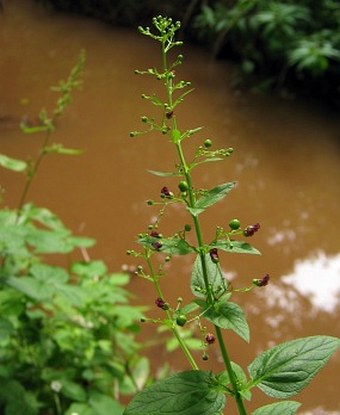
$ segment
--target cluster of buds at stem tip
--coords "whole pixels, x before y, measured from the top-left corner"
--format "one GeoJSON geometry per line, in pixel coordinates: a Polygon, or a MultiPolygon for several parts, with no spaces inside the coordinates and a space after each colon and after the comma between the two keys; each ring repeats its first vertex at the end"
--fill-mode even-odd
{"type": "Polygon", "coordinates": [[[252,283],[256,286],[261,287],[268,285],[270,278],[269,274],[266,274],[263,278],[259,279],[253,279],[252,283]]]}
{"type": "Polygon", "coordinates": [[[257,224],[247,226],[244,230],[243,232],[244,236],[248,237],[253,236],[255,232],[256,232],[260,229],[260,225],[259,223],[255,223],[257,224]]]}
{"type": "Polygon", "coordinates": [[[169,308],[169,304],[165,302],[162,298],[158,297],[155,301],[156,306],[164,310],[168,310],[169,308]]]}
{"type": "Polygon", "coordinates": [[[218,263],[219,261],[218,251],[217,248],[211,248],[209,252],[211,260],[213,261],[211,262],[218,263]]]}

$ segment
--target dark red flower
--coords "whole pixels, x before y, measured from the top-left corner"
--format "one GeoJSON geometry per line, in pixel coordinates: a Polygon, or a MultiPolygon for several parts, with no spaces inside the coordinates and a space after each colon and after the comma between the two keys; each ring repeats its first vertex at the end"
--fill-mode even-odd
{"type": "Polygon", "coordinates": [[[213,344],[215,341],[215,336],[213,334],[209,333],[205,336],[205,339],[206,343],[211,344],[213,344]]]}
{"type": "Polygon", "coordinates": [[[155,304],[158,305],[156,306],[164,310],[168,310],[169,309],[169,305],[161,298],[160,297],[155,300],[155,304]]]}
{"type": "Polygon", "coordinates": [[[270,278],[269,274],[266,274],[263,278],[259,279],[253,279],[253,284],[259,287],[262,287],[268,285],[270,278]]]}
{"type": "Polygon", "coordinates": [[[244,236],[248,237],[253,236],[255,232],[256,232],[260,229],[260,225],[259,223],[255,223],[257,224],[247,226],[244,230],[243,232],[244,236]]]}
{"type": "Polygon", "coordinates": [[[209,252],[211,259],[214,263],[218,263],[219,261],[218,251],[217,248],[211,248],[209,252]]]}
{"type": "Polygon", "coordinates": [[[160,251],[161,247],[162,247],[162,243],[158,241],[155,241],[151,244],[152,246],[155,250],[160,251]]]}
{"type": "Polygon", "coordinates": [[[173,193],[170,191],[169,191],[168,187],[164,186],[161,190],[161,197],[166,198],[173,198],[173,193]]]}
{"type": "Polygon", "coordinates": [[[161,237],[159,233],[157,231],[153,230],[148,234],[152,237],[159,238],[161,237]]]}

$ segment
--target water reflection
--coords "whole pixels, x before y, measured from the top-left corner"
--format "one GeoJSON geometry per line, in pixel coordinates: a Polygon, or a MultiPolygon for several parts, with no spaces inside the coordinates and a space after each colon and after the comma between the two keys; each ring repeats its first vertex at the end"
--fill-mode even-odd
{"type": "Polygon", "coordinates": [[[340,292],[340,254],[333,256],[328,256],[323,252],[318,252],[316,256],[306,259],[296,261],[293,272],[282,277],[282,281],[287,285],[292,286],[303,296],[310,300],[315,309],[330,312],[334,311],[339,304],[340,292]]]}
{"type": "Polygon", "coordinates": [[[340,413],[339,411],[328,411],[324,409],[321,407],[317,407],[311,411],[301,412],[300,415],[339,415],[340,413]]]}

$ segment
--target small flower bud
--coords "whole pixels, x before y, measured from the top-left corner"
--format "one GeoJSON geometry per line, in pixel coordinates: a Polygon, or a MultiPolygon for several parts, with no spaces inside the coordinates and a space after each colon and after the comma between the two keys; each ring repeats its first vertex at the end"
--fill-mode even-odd
{"type": "Polygon", "coordinates": [[[168,187],[164,186],[161,190],[161,197],[166,198],[171,198],[169,199],[173,198],[174,195],[173,194],[171,191],[169,191],[168,187]]]}
{"type": "Polygon", "coordinates": [[[151,206],[152,205],[154,204],[154,201],[152,200],[147,200],[147,205],[151,206]]]}
{"type": "Polygon", "coordinates": [[[212,140],[208,138],[204,141],[204,145],[206,148],[210,148],[212,145],[212,140]]]}
{"type": "Polygon", "coordinates": [[[182,327],[186,324],[187,320],[186,316],[184,315],[179,315],[176,319],[177,326],[178,325],[182,327]]]}
{"type": "Polygon", "coordinates": [[[210,358],[209,357],[205,352],[202,357],[202,360],[206,361],[210,358]]]}
{"type": "Polygon", "coordinates": [[[156,241],[151,244],[153,248],[157,251],[161,251],[160,250],[162,246],[162,243],[158,241],[156,241]]]}
{"type": "Polygon", "coordinates": [[[233,219],[229,222],[229,227],[233,230],[238,230],[240,227],[240,223],[239,219],[235,219],[237,218],[233,219]]]}
{"type": "Polygon", "coordinates": [[[268,285],[270,278],[269,274],[266,274],[263,278],[259,279],[253,279],[253,284],[259,287],[262,287],[268,285]]]}
{"type": "Polygon", "coordinates": [[[157,231],[155,230],[152,230],[149,234],[151,237],[160,238],[163,236],[157,231]]]}
{"type": "Polygon", "coordinates": [[[184,228],[186,232],[187,232],[191,231],[192,227],[191,229],[191,225],[187,224],[186,224],[184,228]]]}
{"type": "Polygon", "coordinates": [[[181,192],[186,192],[189,188],[189,186],[187,182],[183,180],[184,181],[181,181],[178,185],[179,188],[181,192]]]}
{"type": "Polygon", "coordinates": [[[244,230],[243,232],[244,236],[248,237],[253,236],[255,232],[256,232],[260,229],[260,225],[259,223],[255,223],[257,224],[247,226],[244,230]]]}
{"type": "Polygon", "coordinates": [[[168,310],[169,308],[168,302],[167,304],[163,299],[159,297],[155,301],[156,306],[164,310],[168,310]]]}
{"type": "Polygon", "coordinates": [[[215,341],[215,337],[212,333],[208,333],[205,337],[205,339],[206,343],[211,344],[213,344],[215,341]]]}
{"type": "Polygon", "coordinates": [[[216,263],[220,262],[219,261],[218,251],[217,248],[212,248],[209,252],[212,262],[216,263]]]}

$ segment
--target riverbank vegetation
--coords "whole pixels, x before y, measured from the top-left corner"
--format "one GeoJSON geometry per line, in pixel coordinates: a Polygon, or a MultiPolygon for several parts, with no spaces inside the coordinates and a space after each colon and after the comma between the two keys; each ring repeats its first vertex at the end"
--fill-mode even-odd
{"type": "MultiPolygon", "coordinates": [[[[260,223],[245,224],[233,216],[222,226],[212,222],[213,240],[204,239],[200,215],[223,201],[236,186],[236,182],[226,182],[207,189],[201,177],[192,174],[193,170],[219,162],[226,162],[233,153],[233,147],[217,148],[213,138],[200,137],[202,127],[186,129],[176,120],[180,105],[193,90],[189,81],[178,80],[178,70],[183,61],[183,54],[169,56],[168,52],[183,43],[175,37],[181,25],[169,18],[159,16],[153,19],[153,28],[139,26],[140,33],[162,44],[159,67],[136,69],[134,74],[151,76],[164,86],[164,95],[142,94],[142,98],[159,109],[158,117],[141,116],[142,130],[130,131],[130,137],[135,138],[152,131],[175,149],[172,171],[147,171],[160,179],[159,194],[145,204],[154,211],[144,232],[138,234],[136,248],[126,251],[133,262],[131,273],[147,284],[151,284],[155,294],[151,304],[133,306],[128,288],[129,274],[111,272],[103,261],[92,259],[88,250],[96,242],[90,238],[75,236],[53,212],[28,201],[31,186],[44,159],[50,155],[79,156],[82,150],[67,147],[54,141],[60,118],[71,103],[74,92],[81,85],[85,55],[83,51],[68,77],[51,89],[58,95],[53,109],[40,111],[36,124],[21,122],[22,133],[42,139],[36,155],[26,160],[0,154],[0,166],[23,175],[23,190],[16,208],[10,209],[1,201],[0,222],[0,412],[6,415],[166,415],[174,413],[190,415],[220,415],[233,401],[238,415],[247,415],[253,389],[259,389],[270,398],[285,399],[294,396],[305,388],[338,348],[340,339],[328,335],[310,336],[282,343],[260,353],[253,349],[253,359],[245,370],[231,358],[240,354],[229,345],[223,333],[231,331],[243,341],[250,343],[250,332],[246,314],[237,301],[237,295],[246,295],[253,290],[265,290],[270,280],[269,274],[248,278],[245,287],[238,278],[229,280],[220,263],[225,255],[238,254],[258,255],[259,251],[248,242],[261,228],[260,223]],[[140,323],[156,325],[171,336],[172,346],[181,350],[191,369],[168,376],[167,362],[158,362],[161,367],[161,379],[156,382],[149,374],[149,362],[143,355],[147,344],[136,341],[140,323]],[[169,277],[166,264],[185,254],[192,259],[191,275],[176,285],[176,301],[163,288],[163,279],[169,277]],[[167,234],[162,232],[163,218],[172,212],[168,207],[175,205],[186,215],[180,227],[167,234]],[[223,371],[213,372],[206,367],[213,346],[223,365],[223,371]],[[190,288],[192,300],[184,301],[180,293],[186,283],[190,288]],[[195,148],[188,149],[183,143],[197,139],[195,148]],[[127,405],[125,395],[135,395],[127,405]]],[[[295,415],[300,402],[284,400],[258,407],[251,415],[269,415],[275,413],[295,415]]],[[[117,195],[116,205],[112,205],[113,212],[121,201],[117,195]]]]}
{"type": "Polygon", "coordinates": [[[0,154],[0,166],[19,174],[24,174],[23,190],[17,209],[6,208],[5,200],[1,200],[0,225],[0,413],[8,415],[62,415],[81,414],[97,415],[120,414],[124,408],[120,402],[123,396],[135,393],[148,379],[148,360],[141,355],[141,344],[137,342],[138,324],[143,308],[131,305],[131,294],[126,288],[131,276],[125,272],[111,272],[103,260],[91,258],[90,249],[96,242],[91,238],[75,236],[63,223],[59,217],[48,209],[29,202],[31,185],[35,178],[44,159],[50,155],[78,156],[81,150],[54,143],[57,121],[71,102],[72,93],[81,83],[85,54],[81,53],[78,63],[74,67],[66,81],[62,81],[53,89],[58,95],[55,108],[50,112],[40,111],[38,125],[21,125],[22,132],[37,139],[41,137],[42,147],[38,146],[36,157],[26,161],[0,154]]]}
{"type": "Polygon", "coordinates": [[[217,58],[229,59],[237,63],[238,72],[234,79],[234,88],[245,87],[263,91],[275,91],[292,96],[297,95],[320,98],[335,106],[340,106],[340,3],[336,0],[321,0],[317,2],[310,0],[303,0],[298,3],[291,0],[214,0],[196,0],[188,1],[182,0],[164,1],[144,0],[137,2],[133,1],[87,0],[38,0],[50,5],[57,10],[69,11],[104,20],[110,24],[131,26],[145,22],[154,14],[165,13],[183,21],[182,35],[193,41],[202,43],[211,49],[212,54],[217,58]]]}

